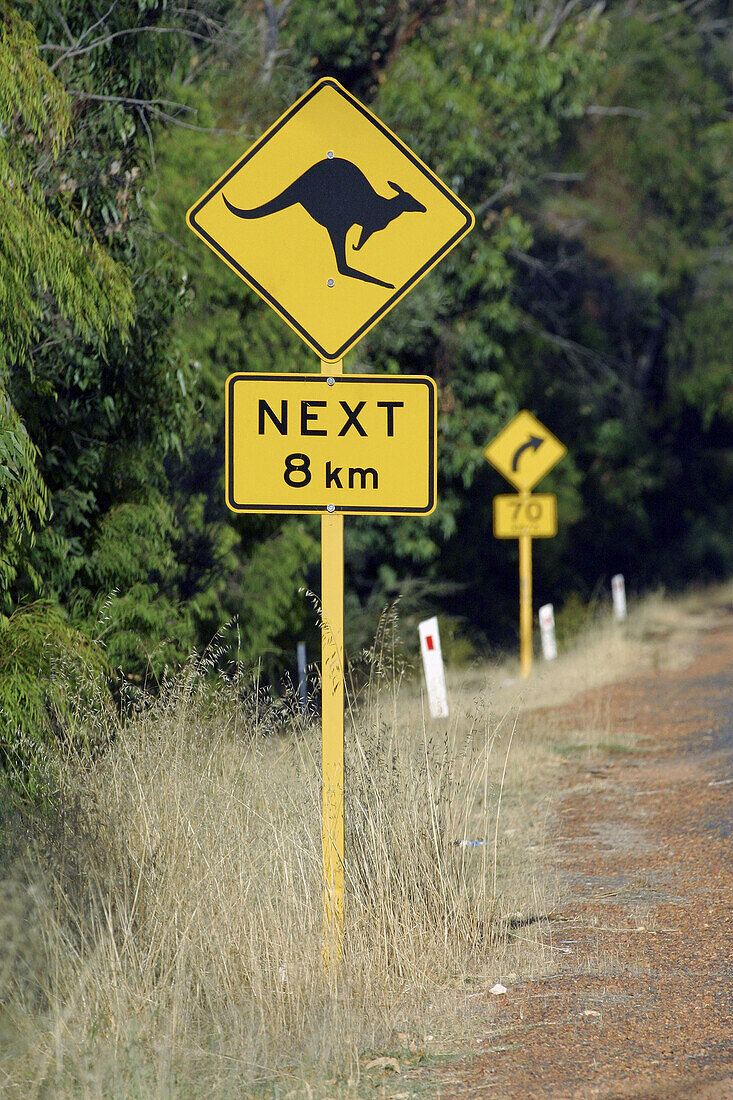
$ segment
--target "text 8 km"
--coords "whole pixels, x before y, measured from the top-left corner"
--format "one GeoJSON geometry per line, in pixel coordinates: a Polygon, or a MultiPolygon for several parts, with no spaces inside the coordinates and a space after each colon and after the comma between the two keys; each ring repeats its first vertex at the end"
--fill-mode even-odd
{"type": "MultiPolygon", "coordinates": [[[[378,489],[378,472],[373,468],[333,466],[331,461],[326,461],[323,471],[323,488],[378,489]]],[[[285,458],[283,477],[286,484],[293,488],[303,488],[311,483],[313,476],[310,457],[303,453],[292,453],[285,458]]]]}

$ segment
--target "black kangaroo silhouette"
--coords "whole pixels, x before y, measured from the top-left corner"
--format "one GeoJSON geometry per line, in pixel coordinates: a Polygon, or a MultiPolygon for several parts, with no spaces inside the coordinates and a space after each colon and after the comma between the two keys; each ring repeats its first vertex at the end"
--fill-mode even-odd
{"type": "Polygon", "coordinates": [[[254,209],[243,209],[235,206],[223,195],[224,202],[230,211],[237,216],[246,219],[261,218],[300,203],[311,217],[329,233],[339,274],[394,290],[394,285],[352,268],[346,260],[346,235],[353,225],[361,226],[359,240],[352,248],[359,251],[373,234],[382,230],[404,212],[425,212],[425,206],[395,183],[388,181],[396,195],[385,198],[378,194],[358,167],[347,159],[332,157],[315,163],[278,195],[254,209]]]}

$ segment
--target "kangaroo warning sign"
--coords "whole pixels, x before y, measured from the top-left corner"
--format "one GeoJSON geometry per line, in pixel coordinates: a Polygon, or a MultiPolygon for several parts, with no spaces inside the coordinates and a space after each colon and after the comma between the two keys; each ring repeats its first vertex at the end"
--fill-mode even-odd
{"type": "Polygon", "coordinates": [[[403,515],[432,513],[436,505],[436,387],[431,377],[302,374],[231,374],[226,384],[226,500],[230,509],[237,512],[381,514],[403,515]]]}
{"type": "Polygon", "coordinates": [[[333,78],[322,78],[302,97],[188,210],[187,225],[290,325],[323,361],[334,362],[342,358],[474,225],[473,214],[403,142],[333,78]]]}

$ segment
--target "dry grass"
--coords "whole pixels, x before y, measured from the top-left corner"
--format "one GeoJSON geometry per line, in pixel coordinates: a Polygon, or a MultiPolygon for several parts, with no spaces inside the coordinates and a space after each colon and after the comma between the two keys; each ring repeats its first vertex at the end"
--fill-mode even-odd
{"type": "Polygon", "coordinates": [[[515,680],[512,663],[450,675],[451,720],[440,723],[426,719],[418,682],[402,682],[381,647],[365,691],[352,713],[347,739],[347,930],[342,967],[326,969],[322,959],[319,731],[294,724],[284,735],[262,736],[260,714],[243,705],[241,678],[221,678],[213,687],[206,662],[193,660],[150,701],[142,701],[124,724],[106,715],[112,742],[93,765],[67,760],[53,807],[43,817],[6,822],[0,906],[0,1095],[7,1097],[345,1097],[372,1095],[374,1073],[362,1068],[380,1054],[419,1058],[423,1051],[443,1050],[471,1026],[472,1013],[494,982],[533,977],[552,966],[553,949],[546,916],[554,904],[543,829],[559,769],[571,753],[599,754],[612,738],[617,748],[633,748],[633,732],[622,742],[610,728],[601,702],[577,731],[555,724],[551,712],[531,713],[633,670],[668,663],[710,615],[711,598],[702,595],[672,605],[659,597],[632,611],[628,625],[593,624],[575,649],[524,684],[515,680]]]}

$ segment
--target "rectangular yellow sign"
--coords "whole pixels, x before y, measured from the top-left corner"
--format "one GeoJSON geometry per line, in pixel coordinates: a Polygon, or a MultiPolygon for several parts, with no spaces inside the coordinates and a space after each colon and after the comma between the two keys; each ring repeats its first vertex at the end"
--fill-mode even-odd
{"type": "Polygon", "coordinates": [[[552,494],[533,494],[517,493],[497,496],[493,498],[494,537],[502,539],[515,538],[525,535],[535,538],[554,537],[557,533],[557,517],[556,496],[552,494]]]}
{"type": "Polygon", "coordinates": [[[420,376],[237,374],[230,375],[226,384],[226,504],[234,512],[381,514],[386,515],[429,514],[436,507],[436,387],[432,378],[420,376]]]}

